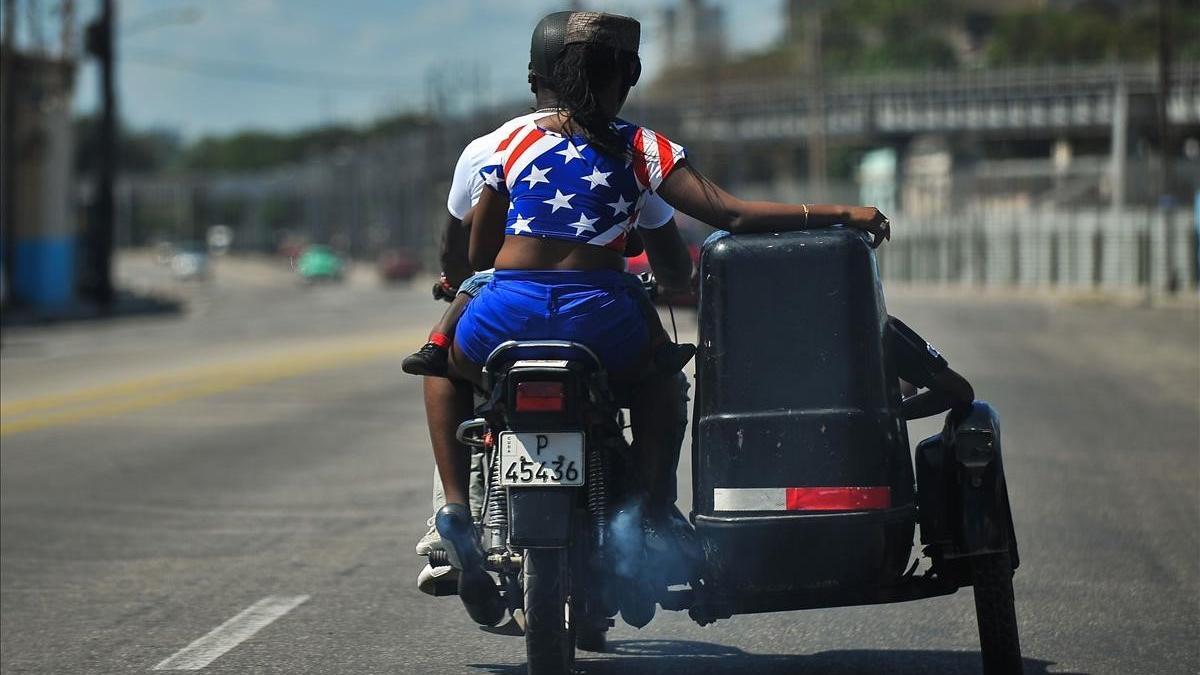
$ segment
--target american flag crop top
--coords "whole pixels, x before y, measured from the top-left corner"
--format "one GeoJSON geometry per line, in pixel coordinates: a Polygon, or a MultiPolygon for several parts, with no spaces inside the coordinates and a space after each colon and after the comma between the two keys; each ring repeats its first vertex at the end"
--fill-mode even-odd
{"type": "Polygon", "coordinates": [[[532,121],[517,128],[499,144],[494,155],[479,171],[487,186],[509,196],[510,202],[505,233],[571,241],[623,250],[627,231],[638,225],[638,217],[644,201],[687,156],[683,147],[648,129],[619,120],[613,123],[634,151],[629,159],[612,158],[591,147],[583,135],[567,136],[541,128],[532,121]]]}

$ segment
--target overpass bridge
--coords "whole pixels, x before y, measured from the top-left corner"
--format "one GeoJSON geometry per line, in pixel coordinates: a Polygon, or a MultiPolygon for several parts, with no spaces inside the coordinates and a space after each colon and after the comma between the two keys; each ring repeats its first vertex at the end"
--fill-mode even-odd
{"type": "MultiPolygon", "coordinates": [[[[804,76],[748,82],[715,82],[699,87],[655,86],[654,95],[631,104],[630,116],[672,131],[691,142],[804,143],[811,134],[823,132],[829,140],[849,142],[887,142],[923,134],[968,135],[982,138],[1024,140],[1110,136],[1124,114],[1127,129],[1154,134],[1159,73],[1153,64],[973,70],[831,78],[819,93],[804,76]]],[[[1167,107],[1170,122],[1179,129],[1175,137],[1200,133],[1200,63],[1178,63],[1172,70],[1172,88],[1167,107]]]]}
{"type": "MultiPolygon", "coordinates": [[[[987,182],[1021,183],[1022,191],[1084,187],[1089,194],[1074,201],[1109,204],[1109,197],[1096,194],[1103,177],[1118,173],[1109,165],[1107,140],[1123,118],[1130,137],[1155,138],[1157,71],[1151,66],[1027,69],[831,79],[816,116],[813,96],[802,79],[736,83],[691,90],[649,87],[629,105],[628,117],[664,131],[694,149],[702,169],[716,180],[749,196],[785,199],[814,196],[799,171],[814,123],[821,119],[832,143],[894,148],[907,155],[913,138],[930,134],[971,139],[1069,141],[1092,138],[1092,156],[1073,159],[1074,183],[1054,174],[1048,157],[1004,161],[962,171],[949,166],[947,180],[936,185],[949,206],[971,205],[973,195],[990,194],[987,182]]],[[[247,173],[212,172],[150,176],[123,176],[118,186],[118,240],[138,244],[165,221],[177,236],[194,236],[199,229],[220,219],[238,230],[237,245],[267,248],[281,231],[302,232],[321,242],[337,234],[353,254],[363,255],[381,245],[398,245],[433,251],[454,159],[468,141],[528,107],[511,103],[446,123],[419,125],[295,164],[247,173]]],[[[1200,62],[1176,66],[1168,110],[1178,138],[1200,137],[1200,62]]],[[[830,185],[825,193],[831,201],[853,202],[859,198],[859,184],[830,185]]],[[[1121,184],[1152,183],[1147,168],[1139,164],[1121,184]]],[[[896,190],[921,183],[910,174],[897,176],[896,190]]],[[[1195,175],[1200,162],[1177,168],[1177,175],[1195,175]]],[[[904,196],[904,209],[912,211],[914,202],[904,196]]]]}

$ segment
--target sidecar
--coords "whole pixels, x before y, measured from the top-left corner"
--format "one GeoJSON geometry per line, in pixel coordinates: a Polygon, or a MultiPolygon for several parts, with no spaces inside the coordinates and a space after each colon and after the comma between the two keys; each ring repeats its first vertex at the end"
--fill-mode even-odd
{"type": "Polygon", "coordinates": [[[693,521],[706,549],[709,570],[689,612],[702,623],[737,614],[896,602],[949,594],[964,586],[975,585],[986,671],[1017,672],[1021,666],[1010,578],[1019,561],[1004,477],[997,413],[986,402],[973,400],[972,390],[924,340],[887,313],[873,249],[857,231],[833,228],[782,234],[715,235],[704,245],[700,268],[699,337],[693,429],[693,521]],[[905,418],[948,412],[943,432],[917,444],[915,469],[905,418]],[[900,379],[927,390],[906,400],[902,396],[900,379]],[[925,562],[914,554],[914,533],[919,524],[925,562]]]}

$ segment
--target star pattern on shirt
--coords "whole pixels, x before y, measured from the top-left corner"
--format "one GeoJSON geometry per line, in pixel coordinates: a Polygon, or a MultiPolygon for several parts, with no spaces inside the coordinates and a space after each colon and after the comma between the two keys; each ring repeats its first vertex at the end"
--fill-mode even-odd
{"type": "Polygon", "coordinates": [[[618,201],[606,204],[614,209],[614,216],[629,213],[629,208],[634,204],[625,200],[622,194],[618,194],[618,201]]]}
{"type": "Polygon", "coordinates": [[[596,231],[592,224],[597,222],[600,218],[587,218],[586,214],[581,212],[579,220],[576,222],[568,225],[576,229],[576,236],[582,236],[584,232],[590,232],[595,233],[596,231]]]}
{"type": "Polygon", "coordinates": [[[602,185],[606,187],[610,187],[607,179],[611,174],[613,172],[601,172],[598,168],[593,166],[591,175],[582,177],[582,180],[589,182],[590,189],[594,190],[598,186],[602,185]]]}
{"type": "Polygon", "coordinates": [[[570,201],[577,194],[565,194],[556,189],[554,198],[543,200],[543,203],[553,206],[551,213],[555,213],[560,208],[572,209],[570,201]]]}
{"type": "Polygon", "coordinates": [[[547,183],[551,182],[545,176],[553,169],[551,168],[541,169],[535,165],[531,164],[529,174],[521,180],[528,182],[531,189],[538,183],[547,183]]]}
{"type": "Polygon", "coordinates": [[[494,169],[493,170],[485,172],[481,174],[486,184],[493,189],[497,189],[500,183],[500,179],[498,170],[494,169]]]}
{"type": "Polygon", "coordinates": [[[520,234],[525,233],[532,234],[532,230],[529,225],[534,219],[533,217],[526,218],[518,215],[512,227],[513,234],[520,234]]]}
{"type": "MultiPolygon", "coordinates": [[[[650,191],[638,176],[653,175],[655,157],[646,157],[644,167],[641,155],[632,151],[621,157],[612,157],[600,152],[584,138],[548,133],[530,124],[511,133],[503,151],[497,149],[492,162],[478,169],[475,180],[498,190],[507,197],[506,234],[571,240],[619,250],[626,233],[637,224],[640,209],[650,191]],[[640,167],[638,172],[629,170],[635,163],[640,167]],[[587,183],[586,191],[579,182],[587,183]]],[[[620,133],[631,144],[637,145],[639,126],[621,123],[620,133]]],[[[662,145],[661,140],[649,135],[649,141],[662,145]]]]}
{"type": "Polygon", "coordinates": [[[583,160],[582,150],[587,147],[587,144],[576,146],[568,140],[565,148],[555,153],[564,157],[564,164],[569,164],[571,160],[578,159],[583,160]]]}

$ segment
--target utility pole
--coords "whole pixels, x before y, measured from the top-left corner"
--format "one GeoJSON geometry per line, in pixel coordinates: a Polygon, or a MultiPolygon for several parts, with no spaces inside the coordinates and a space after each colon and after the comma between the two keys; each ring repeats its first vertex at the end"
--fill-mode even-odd
{"type": "Polygon", "coordinates": [[[103,307],[110,307],[115,297],[111,271],[115,213],[114,190],[117,157],[116,98],[114,81],[115,39],[115,13],[114,0],[102,0],[100,17],[88,26],[87,37],[88,51],[99,60],[102,110],[97,130],[98,140],[98,171],[96,179],[96,192],[87,229],[86,276],[85,295],[103,307]]]}
{"type": "Polygon", "coordinates": [[[75,56],[75,7],[74,0],[62,0],[59,10],[61,23],[60,28],[60,58],[65,61],[73,60],[75,56]]]}
{"type": "Polygon", "coordinates": [[[809,86],[808,103],[809,122],[808,127],[808,171],[812,201],[826,201],[827,155],[822,37],[823,33],[823,16],[824,6],[820,3],[815,3],[805,18],[806,43],[808,47],[807,60],[809,86]]]}
{"type": "Polygon", "coordinates": [[[1171,37],[1171,0],[1158,0],[1158,80],[1157,119],[1160,148],[1160,180],[1159,199],[1162,212],[1164,240],[1162,246],[1164,268],[1167,274],[1167,289],[1174,294],[1181,281],[1174,263],[1172,214],[1174,198],[1173,187],[1173,158],[1172,137],[1168,109],[1171,87],[1172,42],[1171,37]]]}

